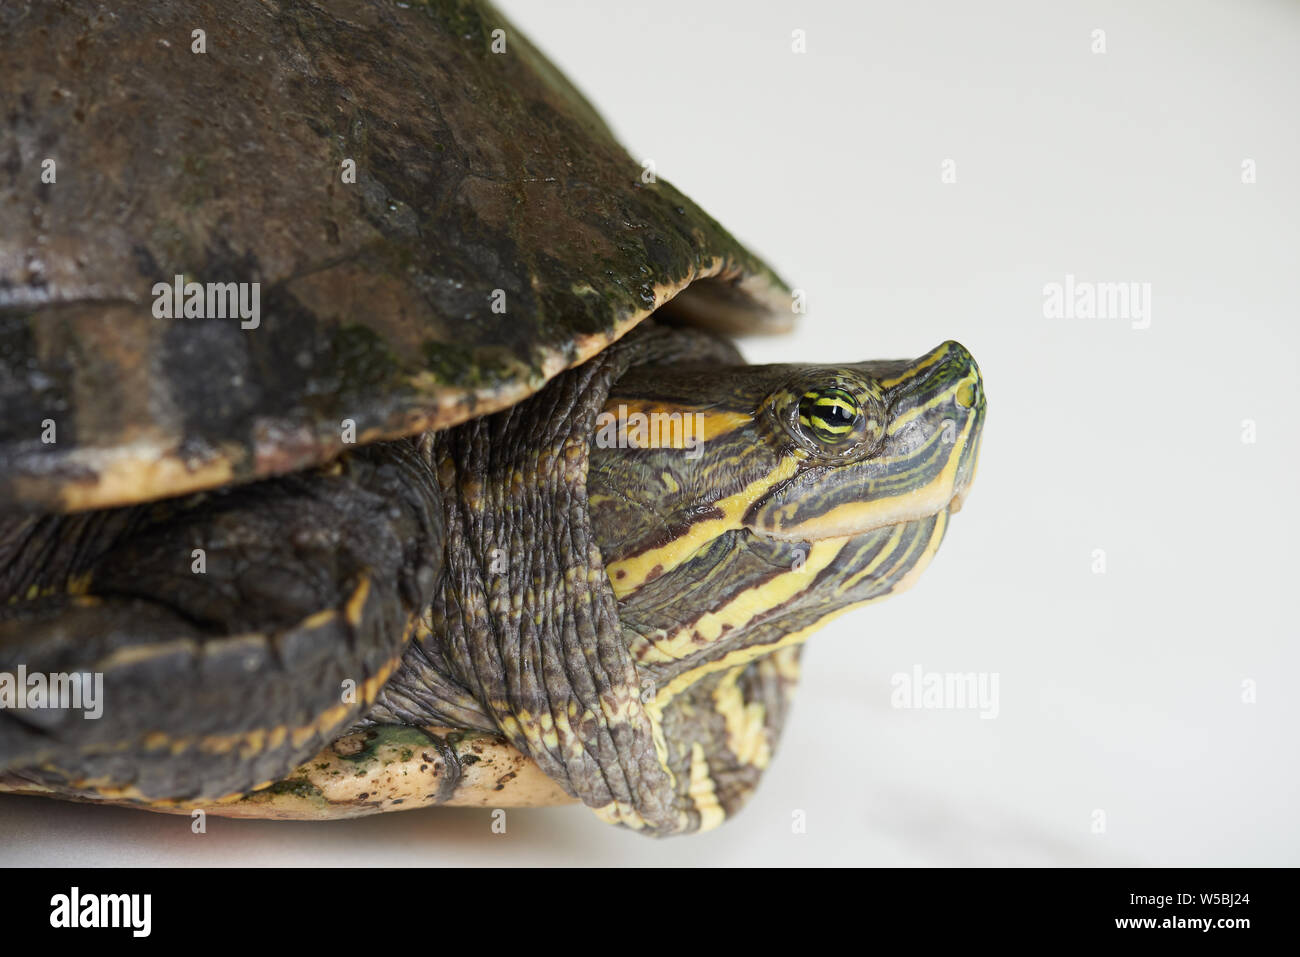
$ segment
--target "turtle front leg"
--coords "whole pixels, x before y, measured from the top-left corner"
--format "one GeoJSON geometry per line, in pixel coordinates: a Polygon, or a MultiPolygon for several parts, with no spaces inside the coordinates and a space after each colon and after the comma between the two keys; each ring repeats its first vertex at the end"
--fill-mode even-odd
{"type": "Polygon", "coordinates": [[[369,706],[400,660],[441,574],[441,513],[424,460],[410,441],[367,447],[323,469],[137,508],[44,519],[24,526],[24,538],[0,571],[0,674],[25,675],[29,701],[33,682],[81,681],[84,706],[0,708],[0,770],[9,786],[36,785],[63,793],[147,803],[204,802],[272,783],[336,738],[369,706]],[[41,569],[41,581],[23,579],[29,569],[41,569]]]}

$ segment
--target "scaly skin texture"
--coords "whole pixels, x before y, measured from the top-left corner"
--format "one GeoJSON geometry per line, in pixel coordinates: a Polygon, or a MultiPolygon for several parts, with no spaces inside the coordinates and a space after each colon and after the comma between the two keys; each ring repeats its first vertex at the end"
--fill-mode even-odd
{"type": "Polygon", "coordinates": [[[45,770],[38,778],[143,801],[218,797],[275,780],[346,730],[366,709],[398,666],[417,617],[428,607],[442,573],[440,512],[424,459],[410,440],[362,448],[331,467],[222,491],[126,509],[57,517],[7,516],[0,524],[9,555],[0,570],[0,672],[102,672],[104,716],[88,721],[78,712],[0,710],[0,767],[45,770]]]}
{"type": "Polygon", "coordinates": [[[8,620],[0,625],[0,672],[25,662],[30,670],[103,670],[111,710],[88,732],[74,717],[46,729],[24,726],[24,714],[0,712],[0,762],[8,786],[111,799],[284,811],[274,796],[313,794],[320,817],[428,803],[475,803],[478,788],[389,774],[388,792],[352,793],[300,764],[343,722],[361,717],[362,731],[435,725],[502,736],[491,752],[506,763],[516,751],[606,819],[656,836],[713,827],[741,807],[772,758],[797,677],[799,644],[829,617],[908,587],[930,561],[973,474],[985,404],[977,369],[962,347],[949,343],[916,361],[825,367],[745,367],[730,344],[701,333],[648,325],[516,407],[446,432],[357,451],[330,468],[170,505],[55,520],[9,519],[26,539],[0,571],[8,620]],[[607,447],[597,426],[602,410],[621,403],[680,408],[683,395],[708,409],[703,446],[607,447]],[[862,442],[819,450],[789,405],[827,378],[874,397],[862,442]],[[180,653],[148,647],[161,628],[148,627],[132,640],[132,620],[188,627],[180,653]],[[349,663],[372,645],[379,649],[355,674],[360,693],[342,708],[335,699],[349,663]],[[266,668],[285,648],[309,648],[327,668],[266,668]],[[216,553],[203,577],[183,571],[196,542],[216,553]],[[69,636],[95,634],[100,660],[79,659],[69,636]],[[266,798],[239,800],[236,792],[288,775],[266,798]],[[252,672],[238,668],[241,642],[264,657],[252,672]],[[268,707],[285,731],[269,749],[268,707]],[[391,652],[410,639],[404,660],[390,679],[391,652]],[[861,525],[845,535],[846,514],[861,525]]]}

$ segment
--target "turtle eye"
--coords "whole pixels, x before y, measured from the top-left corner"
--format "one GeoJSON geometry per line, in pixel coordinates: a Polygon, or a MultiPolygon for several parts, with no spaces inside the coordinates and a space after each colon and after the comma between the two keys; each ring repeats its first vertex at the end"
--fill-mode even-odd
{"type": "Polygon", "coordinates": [[[863,411],[857,398],[842,388],[830,387],[804,393],[800,400],[798,413],[799,423],[817,440],[829,446],[838,446],[852,439],[863,418],[863,411]]]}

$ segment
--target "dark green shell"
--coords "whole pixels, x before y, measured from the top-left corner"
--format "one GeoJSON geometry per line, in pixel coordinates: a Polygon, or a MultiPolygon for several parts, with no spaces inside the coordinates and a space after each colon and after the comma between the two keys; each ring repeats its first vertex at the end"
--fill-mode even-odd
{"type": "Polygon", "coordinates": [[[140,0],[127,4],[22,0],[0,4],[0,61],[5,67],[0,124],[0,505],[77,510],[134,501],[294,470],[330,459],[346,445],[449,425],[509,405],[597,351],[691,284],[670,310],[732,331],[782,329],[790,318],[789,299],[779,279],[688,199],[663,181],[649,182],[580,93],[493,8],[475,0],[278,0],[140,0]],[[259,320],[155,317],[155,286],[179,276],[196,283],[258,283],[259,320]]]}

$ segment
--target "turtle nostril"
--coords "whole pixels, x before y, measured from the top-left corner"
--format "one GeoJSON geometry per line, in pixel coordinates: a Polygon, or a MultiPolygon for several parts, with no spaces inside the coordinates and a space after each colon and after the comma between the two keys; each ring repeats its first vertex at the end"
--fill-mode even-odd
{"type": "Polygon", "coordinates": [[[961,384],[956,392],[955,400],[958,405],[964,408],[973,408],[977,400],[977,389],[975,381],[968,381],[961,384]]]}

